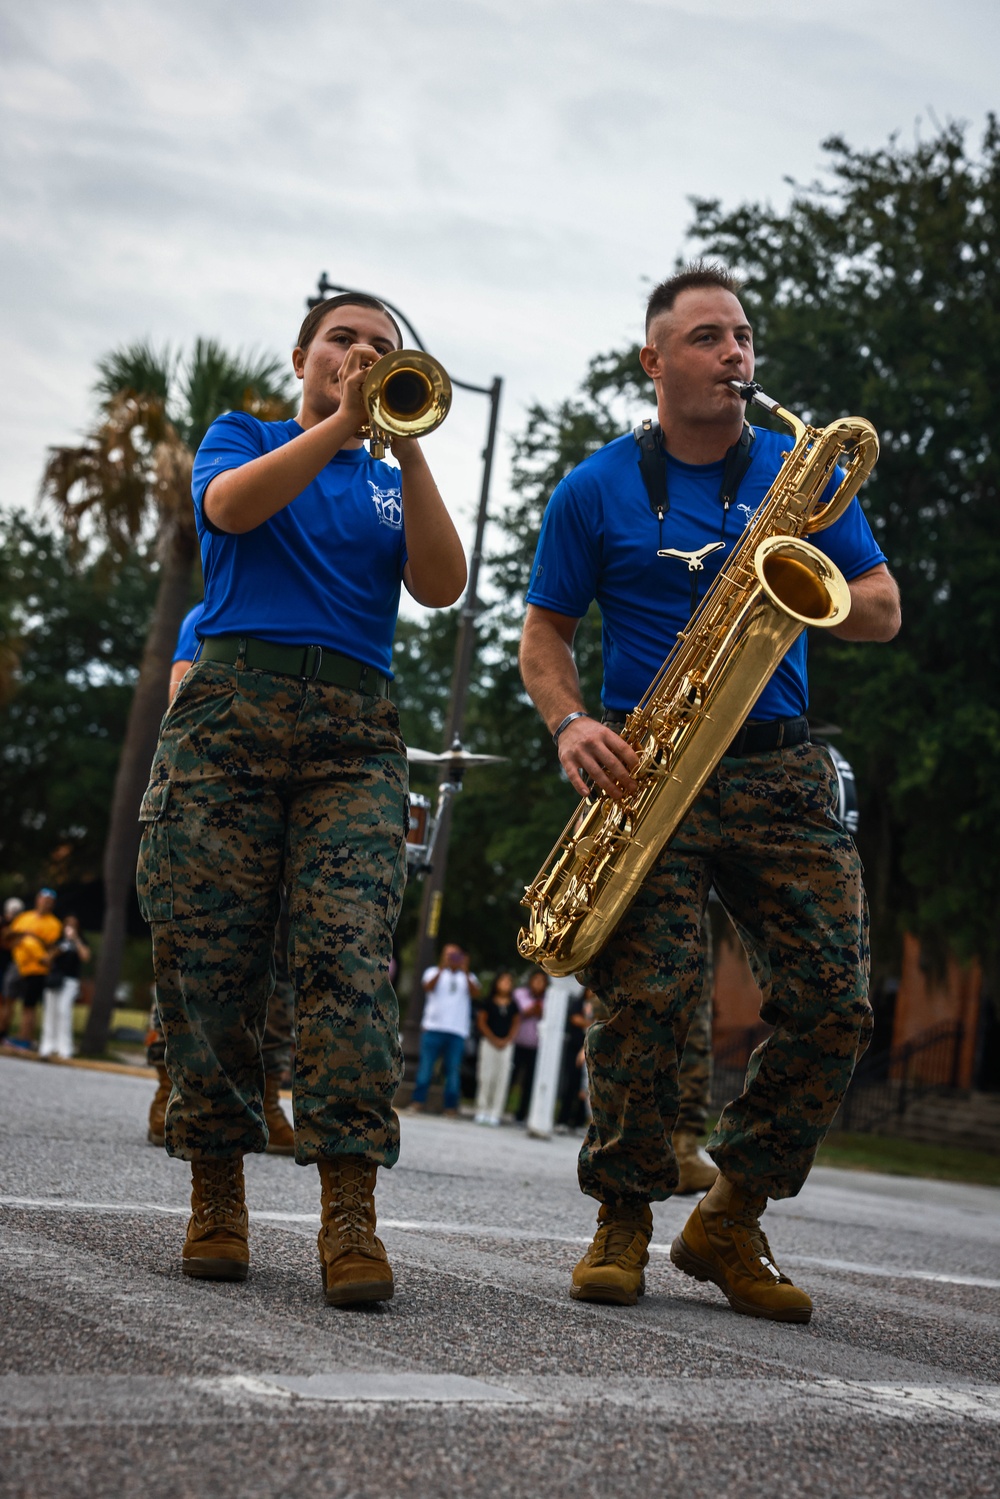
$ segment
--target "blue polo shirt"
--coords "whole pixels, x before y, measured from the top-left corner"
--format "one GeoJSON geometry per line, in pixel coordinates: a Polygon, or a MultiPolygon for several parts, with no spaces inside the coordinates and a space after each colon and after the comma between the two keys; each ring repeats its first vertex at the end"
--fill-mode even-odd
{"type": "Polygon", "coordinates": [[[265,422],[245,413],[228,413],[213,422],[195,457],[192,486],[205,583],[204,613],[196,628],[199,638],[242,634],[281,644],[318,645],[347,655],[391,676],[391,653],[406,555],[400,470],[372,458],[366,447],[340,451],[290,504],[253,530],[241,535],[224,534],[211,526],[203,512],[204,492],[216,474],[239,466],[298,438],[303,430],[296,421],[265,422]]]}
{"type": "MultiPolygon", "coordinates": [[[[779,472],[781,454],[790,450],[791,438],[758,428],[749,468],[727,513],[719,498],[725,463],[694,466],[667,457],[667,486],[670,504],[661,533],[638,466],[639,449],[631,434],[615,440],[577,466],[555,489],[545,510],[526,601],[570,618],[582,618],[595,599],[602,614],[605,708],[629,712],[645,693],[690,616],[692,576],[700,602],[779,472]],[[660,547],[691,554],[720,541],[723,546],[703,557],[703,570],[692,575],[686,558],[657,556],[660,547]]],[[[856,499],[837,523],[809,538],[851,581],[886,560],[856,499]]],[[[758,720],[797,717],[808,708],[807,634],[804,630],[781,662],[749,715],[758,720]]]]}

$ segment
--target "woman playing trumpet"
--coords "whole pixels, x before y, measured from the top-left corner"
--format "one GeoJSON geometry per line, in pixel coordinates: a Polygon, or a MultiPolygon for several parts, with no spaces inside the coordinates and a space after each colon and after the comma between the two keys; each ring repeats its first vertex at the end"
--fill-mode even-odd
{"type": "Polygon", "coordinates": [[[357,435],[369,420],[361,389],[371,365],[402,342],[395,320],[375,299],[352,293],[320,303],[305,319],[292,358],[303,396],[296,420],[268,423],[234,412],[213,423],[194,461],[193,491],[206,585],[200,657],[185,678],[166,718],[141,812],[140,901],[152,927],[158,1003],[172,1088],[164,1126],[167,1152],[192,1162],[192,1214],[181,1261],[186,1274],[211,1279],[245,1279],[249,1260],[242,1158],[266,1147],[260,1043],[272,977],[271,952],[281,882],[287,886],[297,1026],[294,1096],[296,1160],[319,1165],[323,1199],[320,1256],[327,1301],[338,1304],[391,1297],[392,1273],[375,1230],[375,1170],[397,1159],[400,1135],[391,1102],[401,1074],[396,999],[387,972],[405,876],[406,763],[396,712],[387,695],[401,581],[422,605],[453,604],[467,579],[463,549],[415,438],[392,438],[398,469],[372,458],[357,435]]]}

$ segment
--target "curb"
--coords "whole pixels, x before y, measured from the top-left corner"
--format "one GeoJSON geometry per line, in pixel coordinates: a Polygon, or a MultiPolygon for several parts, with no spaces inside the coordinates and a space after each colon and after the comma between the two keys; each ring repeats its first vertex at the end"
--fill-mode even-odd
{"type": "Polygon", "coordinates": [[[0,1058],[24,1062],[40,1063],[47,1066],[76,1068],[82,1070],[98,1071],[145,1078],[156,1082],[156,1075],[151,1067],[95,1059],[79,1058],[66,1059],[60,1058],[44,1058],[33,1052],[27,1052],[0,1044],[0,1058]]]}
{"type": "MultiPolygon", "coordinates": [[[[153,1082],[158,1082],[155,1071],[152,1067],[86,1058],[43,1058],[34,1052],[27,1052],[0,1043],[0,1058],[24,1062],[39,1063],[48,1066],[73,1068],[81,1070],[96,1071],[143,1078],[153,1082]]],[[[279,1092],[281,1097],[292,1100],[292,1089],[282,1087],[279,1092]]]]}

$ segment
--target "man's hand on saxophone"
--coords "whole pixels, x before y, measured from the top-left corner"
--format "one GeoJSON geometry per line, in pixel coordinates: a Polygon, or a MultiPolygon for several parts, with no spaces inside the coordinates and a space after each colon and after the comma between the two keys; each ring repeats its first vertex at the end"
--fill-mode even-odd
{"type": "Polygon", "coordinates": [[[632,774],[639,762],[636,753],[618,734],[586,713],[572,647],[579,620],[529,604],[520,649],[520,668],[525,685],[551,733],[555,733],[568,716],[580,713],[558,733],[557,749],[561,766],[575,791],[585,797],[596,787],[617,800],[637,789],[632,774]]]}

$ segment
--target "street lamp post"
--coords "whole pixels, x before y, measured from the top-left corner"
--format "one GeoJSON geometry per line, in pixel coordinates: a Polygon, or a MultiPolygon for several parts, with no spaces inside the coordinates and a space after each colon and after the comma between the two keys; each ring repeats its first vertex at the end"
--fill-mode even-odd
{"type": "MultiPolygon", "coordinates": [[[[461,610],[452,679],[449,711],[442,749],[448,751],[462,736],[475,643],[476,623],[481,606],[477,595],[503,379],[495,377],[489,387],[462,381],[450,375],[452,386],[489,397],[490,407],[486,443],[482,453],[483,470],[474,542],[465,597],[461,610]]],[[[424,999],[421,976],[432,960],[438,940],[451,824],[451,799],[445,801],[436,837],[433,867],[425,878],[412,989],[403,1034],[403,1049],[408,1062],[415,1062],[419,1052],[419,1037],[424,999]]],[[[307,300],[310,307],[316,305],[331,294],[359,292],[359,288],[332,284],[324,272],[319,278],[316,296],[307,300]]],[[[381,295],[377,299],[405,326],[417,349],[428,352],[408,317],[381,295]]]]}

